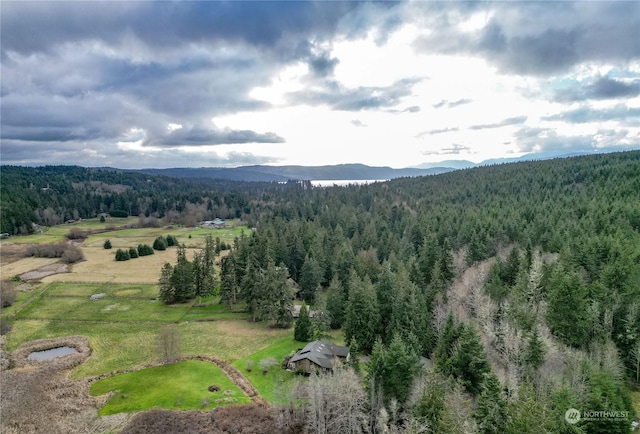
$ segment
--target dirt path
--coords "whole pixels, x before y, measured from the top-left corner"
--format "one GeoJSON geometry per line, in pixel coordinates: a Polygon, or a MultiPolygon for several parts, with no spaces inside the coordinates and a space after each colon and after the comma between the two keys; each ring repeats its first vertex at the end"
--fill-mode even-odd
{"type": "Polygon", "coordinates": [[[268,402],[260,396],[258,391],[248,379],[237,369],[227,362],[212,357],[202,356],[194,356],[187,359],[207,361],[213,363],[219,367],[231,380],[238,387],[251,399],[253,403],[266,407],[269,406],[268,402]]]}

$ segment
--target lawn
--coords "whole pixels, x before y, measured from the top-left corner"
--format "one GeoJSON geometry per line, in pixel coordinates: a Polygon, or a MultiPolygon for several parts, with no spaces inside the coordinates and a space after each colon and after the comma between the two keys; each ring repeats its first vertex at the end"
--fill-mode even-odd
{"type": "Polygon", "coordinates": [[[265,348],[239,360],[233,363],[234,367],[241,371],[251,382],[259,392],[261,396],[271,403],[277,403],[283,400],[282,393],[286,390],[285,385],[296,375],[280,367],[286,356],[295,354],[296,351],[304,347],[305,343],[293,340],[293,334],[290,330],[288,336],[282,338],[265,348]],[[270,358],[276,359],[277,365],[269,369],[265,375],[260,367],[260,362],[270,358]]]}
{"type": "Polygon", "coordinates": [[[124,412],[140,411],[158,408],[174,410],[208,410],[223,405],[250,402],[250,399],[237,388],[220,368],[209,362],[197,361],[185,361],[151,368],[144,369],[99,380],[92,385],[90,391],[93,396],[105,394],[114,391],[118,391],[99,412],[101,416],[124,412]],[[212,393],[207,390],[209,385],[217,385],[221,390],[212,393]]]}

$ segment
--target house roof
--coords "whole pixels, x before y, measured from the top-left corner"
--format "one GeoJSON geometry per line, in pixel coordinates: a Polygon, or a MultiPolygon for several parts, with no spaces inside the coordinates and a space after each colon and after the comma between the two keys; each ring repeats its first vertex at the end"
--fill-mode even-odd
{"type": "Polygon", "coordinates": [[[336,356],[343,357],[347,357],[349,353],[348,347],[339,346],[326,341],[315,341],[308,344],[289,361],[296,362],[304,359],[308,359],[314,363],[324,368],[331,369],[333,368],[333,358],[336,356]]]}

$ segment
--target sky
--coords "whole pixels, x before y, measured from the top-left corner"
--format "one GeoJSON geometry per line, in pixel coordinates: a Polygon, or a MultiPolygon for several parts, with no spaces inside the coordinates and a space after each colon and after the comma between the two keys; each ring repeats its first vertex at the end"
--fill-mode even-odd
{"type": "Polygon", "coordinates": [[[368,2],[146,1],[108,2],[80,1],[4,1],[0,2],[0,159],[3,164],[28,165],[59,164],[120,168],[231,167],[257,164],[280,165],[316,165],[354,163],[401,168],[445,160],[479,161],[538,153],[607,152],[640,148],[640,1],[368,2]]]}

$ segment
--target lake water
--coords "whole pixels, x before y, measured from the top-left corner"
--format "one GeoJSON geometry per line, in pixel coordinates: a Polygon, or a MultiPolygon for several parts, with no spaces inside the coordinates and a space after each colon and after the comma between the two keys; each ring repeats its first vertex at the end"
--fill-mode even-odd
{"type": "Polygon", "coordinates": [[[54,358],[76,353],[79,352],[74,348],[66,346],[62,346],[46,350],[33,352],[28,355],[28,359],[40,361],[50,360],[54,358]]]}
{"type": "Polygon", "coordinates": [[[373,180],[312,180],[310,181],[313,186],[320,187],[342,186],[353,185],[359,185],[375,183],[380,182],[385,182],[389,179],[375,179],[373,180]]]}

